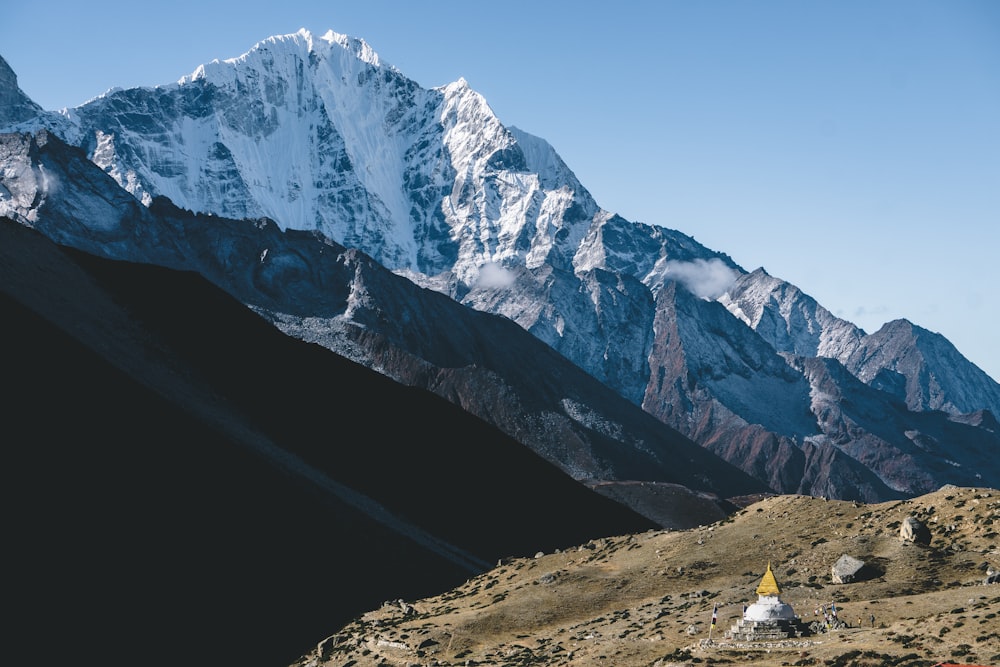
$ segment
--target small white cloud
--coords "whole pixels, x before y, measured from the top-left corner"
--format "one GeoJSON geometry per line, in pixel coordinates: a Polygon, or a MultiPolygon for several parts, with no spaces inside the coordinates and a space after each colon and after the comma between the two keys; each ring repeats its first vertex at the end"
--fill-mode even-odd
{"type": "Polygon", "coordinates": [[[60,181],[56,174],[45,169],[44,165],[40,165],[39,168],[40,183],[42,192],[47,196],[55,195],[59,190],[61,186],[60,181]]]}
{"type": "Polygon", "coordinates": [[[697,259],[689,262],[673,260],[665,263],[666,277],[675,280],[683,285],[696,296],[707,299],[714,299],[720,296],[734,283],[738,276],[738,272],[728,266],[721,259],[713,258],[709,260],[697,259]]]}
{"type": "Polygon", "coordinates": [[[516,280],[515,274],[496,263],[491,262],[485,264],[480,267],[478,277],[476,281],[476,287],[489,289],[504,288],[511,286],[516,280]]]}
{"type": "Polygon", "coordinates": [[[888,306],[883,305],[872,307],[864,306],[862,305],[855,308],[852,316],[857,319],[863,319],[877,317],[884,317],[889,311],[888,306]]]}

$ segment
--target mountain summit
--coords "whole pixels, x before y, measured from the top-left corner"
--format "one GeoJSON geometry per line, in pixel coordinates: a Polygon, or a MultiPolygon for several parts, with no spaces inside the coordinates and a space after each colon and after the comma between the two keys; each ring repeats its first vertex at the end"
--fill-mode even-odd
{"type": "MultiPolygon", "coordinates": [[[[531,390],[545,387],[548,405],[535,414],[553,414],[640,453],[649,440],[620,436],[619,419],[606,419],[606,407],[621,398],[778,491],[876,501],[925,493],[945,484],[1000,485],[995,414],[1000,414],[1000,386],[944,339],[907,322],[892,323],[871,335],[831,314],[797,288],[760,270],[748,271],[680,231],[628,221],[600,207],[546,141],[500,123],[484,98],[462,81],[426,90],[383,61],[365,42],[331,32],[318,37],[305,30],[264,40],[238,58],[209,63],[171,85],[112,91],[74,109],[6,123],[11,132],[49,129],[77,147],[137,202],[152,208],[168,200],[212,226],[212,215],[312,234],[366,254],[394,273],[475,310],[512,320],[618,396],[602,404],[573,399],[553,375],[525,381],[524,360],[498,353],[494,339],[458,336],[412,301],[387,298],[383,283],[356,283],[344,308],[332,308],[323,275],[308,256],[253,247],[258,254],[231,255],[228,267],[273,266],[266,302],[254,306],[286,333],[327,346],[405,382],[431,388],[515,434],[534,433],[536,447],[581,481],[625,480],[621,460],[592,448],[583,460],[567,440],[544,441],[539,421],[530,429],[481,395],[502,386],[522,407],[531,390]],[[476,369],[476,383],[445,382],[435,373],[454,368],[476,369]]],[[[3,158],[21,166],[6,172],[0,211],[73,245],[72,221],[42,225],[50,195],[29,150],[17,149],[3,158]]],[[[162,252],[138,227],[130,240],[93,249],[125,259],[147,260],[162,252]]],[[[220,230],[206,248],[177,251],[211,256],[233,242],[220,230]]],[[[214,278],[246,300],[225,269],[214,278]]],[[[168,234],[154,243],[175,244],[168,234]]]]}
{"type": "Polygon", "coordinates": [[[42,108],[25,95],[18,85],[17,77],[4,58],[0,57],[0,127],[32,119],[44,112],[42,108]]]}

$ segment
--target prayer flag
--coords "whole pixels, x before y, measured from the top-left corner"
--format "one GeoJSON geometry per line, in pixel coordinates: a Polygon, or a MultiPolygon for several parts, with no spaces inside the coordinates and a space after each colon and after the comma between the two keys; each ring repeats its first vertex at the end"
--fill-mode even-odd
{"type": "Polygon", "coordinates": [[[715,605],[713,609],[712,619],[711,626],[713,629],[716,625],[717,619],[717,605],[715,605]]]}

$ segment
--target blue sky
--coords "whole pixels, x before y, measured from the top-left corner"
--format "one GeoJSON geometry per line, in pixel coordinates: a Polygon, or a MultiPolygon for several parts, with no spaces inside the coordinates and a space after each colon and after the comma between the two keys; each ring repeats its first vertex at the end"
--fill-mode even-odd
{"type": "Polygon", "coordinates": [[[170,83],[212,59],[238,56],[266,37],[306,28],[320,35],[329,29],[367,40],[382,58],[427,88],[464,78],[485,97],[501,120],[549,140],[601,206],[630,219],[679,229],[751,270],[760,266],[799,287],[833,312],[870,332],[900,316],[949,338],[965,356],[1000,381],[1000,316],[997,309],[1000,263],[1000,2],[989,0],[618,1],[611,3],[511,0],[495,3],[365,0],[132,3],[43,1],[6,7],[0,26],[0,53],[17,73],[22,89],[46,109],[75,106],[109,88],[170,83]]]}

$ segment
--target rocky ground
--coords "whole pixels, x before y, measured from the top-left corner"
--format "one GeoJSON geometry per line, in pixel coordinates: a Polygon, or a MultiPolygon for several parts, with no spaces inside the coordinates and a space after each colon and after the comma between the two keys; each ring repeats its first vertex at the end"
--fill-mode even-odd
{"type": "Polygon", "coordinates": [[[656,531],[595,540],[561,552],[500,561],[496,567],[453,590],[423,600],[387,602],[334,633],[296,663],[295,667],[495,665],[657,666],[706,664],[761,665],[878,665],[929,666],[941,662],[1000,665],[1000,584],[985,584],[988,574],[1000,570],[1000,490],[948,487],[912,500],[869,505],[801,496],[767,497],[712,525],[684,531],[656,531]],[[725,634],[750,602],[769,561],[782,589],[782,597],[806,623],[821,617],[821,609],[835,604],[843,628],[779,642],[752,644],[731,642],[725,634]],[[844,553],[865,562],[864,580],[834,584],[830,569],[844,553]],[[930,530],[927,545],[902,538],[900,527],[912,516],[930,530]],[[719,616],[715,629],[710,628],[714,608],[719,616]]]}

